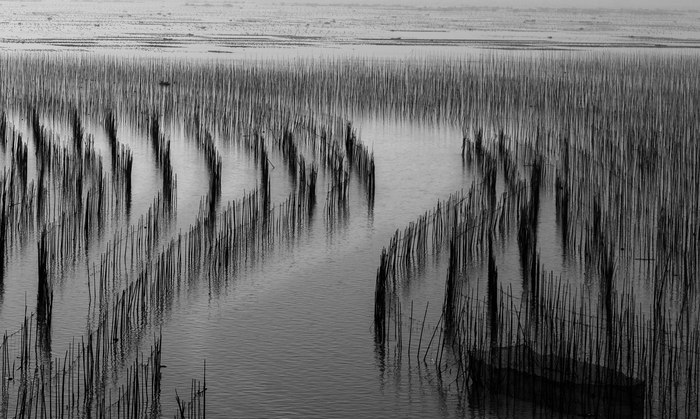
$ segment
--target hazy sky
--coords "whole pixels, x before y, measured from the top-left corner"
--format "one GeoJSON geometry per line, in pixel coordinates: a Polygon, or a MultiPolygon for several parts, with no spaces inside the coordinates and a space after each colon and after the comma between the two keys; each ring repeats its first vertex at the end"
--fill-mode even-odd
{"type": "Polygon", "coordinates": [[[466,6],[470,5],[479,6],[529,7],[567,7],[590,8],[654,8],[677,9],[695,9],[700,10],[700,0],[575,0],[278,0],[287,3],[303,3],[336,4],[340,3],[377,4],[403,4],[415,6],[429,5],[434,6],[466,6]]]}

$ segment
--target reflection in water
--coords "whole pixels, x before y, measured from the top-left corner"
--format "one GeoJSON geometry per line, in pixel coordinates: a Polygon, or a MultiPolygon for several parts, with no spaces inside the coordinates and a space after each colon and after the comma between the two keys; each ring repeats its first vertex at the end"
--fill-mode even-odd
{"type": "MultiPolygon", "coordinates": [[[[114,76],[115,84],[71,85],[82,103],[99,103],[88,112],[57,91],[58,104],[19,96],[11,117],[14,138],[32,138],[28,155],[40,156],[28,178],[34,180],[42,202],[31,216],[41,233],[58,226],[48,246],[14,247],[7,262],[9,281],[0,284],[0,318],[5,326],[20,324],[22,295],[37,295],[38,346],[49,361],[78,335],[101,346],[108,372],[99,378],[118,386],[115,372],[124,367],[147,368],[163,397],[144,401],[165,413],[180,408],[173,389],[185,389],[207,359],[207,411],[213,416],[270,417],[294,415],[309,417],[519,417],[533,408],[526,403],[506,404],[505,412],[490,398],[475,397],[464,357],[478,354],[464,344],[468,332],[484,338],[481,348],[493,349],[502,342],[494,338],[505,328],[501,316],[555,288],[552,277],[543,290],[540,266],[593,280],[614,274],[613,248],[600,260],[567,259],[569,198],[540,187],[540,177],[553,176],[529,156],[506,170],[506,152],[490,159],[479,144],[473,167],[465,167],[465,101],[480,98],[453,96],[453,81],[411,89],[410,76],[425,77],[433,68],[426,62],[414,62],[410,72],[401,63],[349,62],[338,66],[343,76],[309,73],[330,84],[347,80],[360,91],[347,98],[303,97],[284,76],[261,92],[246,72],[270,74],[264,65],[233,67],[174,61],[162,67],[137,60],[103,68],[100,60],[90,58],[84,63],[65,59],[65,73],[89,76],[93,67],[114,76]],[[356,108],[396,92],[372,90],[377,81],[398,89],[392,106],[359,110],[351,118],[358,135],[354,139],[345,122],[286,115],[289,109],[271,106],[284,92],[297,107],[313,115],[316,106],[356,108]],[[130,150],[129,158],[115,158],[114,136],[103,117],[108,107],[117,114],[116,142],[130,150]],[[133,163],[133,186],[109,183],[129,160],[133,163]],[[358,82],[356,65],[370,76],[358,82]],[[17,114],[32,120],[30,125],[17,123],[17,114]],[[477,313],[466,324],[462,313],[477,313]],[[465,233],[458,237],[449,234],[459,227],[465,233]],[[540,221],[561,219],[561,226],[540,221]],[[124,202],[124,187],[133,200],[124,202]],[[454,109],[440,101],[448,96],[454,109]],[[172,84],[161,84],[165,73],[172,84]]],[[[543,330],[535,304],[523,322],[527,329],[543,330]]],[[[613,288],[591,286],[591,294],[611,302],[613,288]]],[[[14,71],[3,75],[9,83],[34,89],[14,71]]],[[[455,71],[456,62],[447,62],[441,71],[455,71]]],[[[84,350],[75,359],[88,360],[92,351],[84,350]]],[[[601,229],[600,210],[591,223],[601,229]]],[[[43,64],[22,69],[42,72],[43,64]]],[[[613,329],[608,320],[606,334],[611,341],[613,329]]],[[[29,233],[29,244],[38,240],[37,234],[29,233]]],[[[40,73],[30,80],[52,78],[40,73]]],[[[615,311],[607,303],[608,319],[615,311]]]]}
{"type": "MultiPolygon", "coordinates": [[[[237,417],[278,416],[293,411],[308,417],[344,416],[423,417],[466,415],[474,409],[466,404],[458,364],[445,362],[452,357],[440,331],[444,320],[440,311],[444,290],[445,261],[438,250],[428,258],[404,261],[397,280],[405,306],[393,307],[393,322],[387,325],[390,338],[408,340],[404,348],[377,344],[371,330],[377,255],[396,229],[402,229],[436,203],[468,185],[473,175],[465,170],[458,152],[461,129],[436,123],[415,123],[400,119],[369,117],[354,120],[362,142],[370,147],[376,161],[377,194],[368,204],[361,187],[348,188],[349,199],[330,198],[338,205],[324,208],[323,221],[311,214],[302,234],[291,245],[271,254],[257,255],[261,263],[243,266],[230,280],[211,276],[204,282],[186,284],[187,292],[173,294],[159,311],[163,316],[164,361],[163,389],[187,388],[189,377],[198,374],[202,359],[209,361],[207,411],[214,416],[228,414],[234,393],[237,417]],[[444,359],[439,369],[434,367],[437,358],[444,359]]],[[[209,186],[206,162],[190,138],[193,134],[171,122],[161,135],[169,137],[173,171],[177,174],[177,216],[171,229],[164,229],[156,242],[162,244],[198,217],[200,201],[209,186]]],[[[164,162],[147,131],[120,125],[120,137],[134,152],[134,185],[132,219],[149,213],[152,197],[161,192],[164,162]]],[[[251,159],[239,157],[250,150],[227,147],[215,141],[223,162],[222,196],[234,197],[258,182],[259,164],[234,171],[251,159]]],[[[90,273],[77,271],[75,280],[64,281],[54,305],[54,324],[63,324],[71,306],[83,304],[80,294],[73,293],[90,273]]],[[[273,150],[269,156],[272,180],[285,178],[276,168],[283,167],[284,158],[273,150]]],[[[69,341],[77,329],[70,327],[53,329],[54,344],[69,341]]],[[[50,360],[52,333],[39,333],[43,356],[50,360]]],[[[271,191],[275,204],[290,191],[284,188],[271,191]]],[[[163,412],[172,411],[174,398],[163,398],[163,412]]],[[[143,348],[153,341],[146,335],[140,343],[143,348]]],[[[321,179],[339,185],[343,179],[321,179]]],[[[107,135],[95,136],[107,142],[107,135]]]]}

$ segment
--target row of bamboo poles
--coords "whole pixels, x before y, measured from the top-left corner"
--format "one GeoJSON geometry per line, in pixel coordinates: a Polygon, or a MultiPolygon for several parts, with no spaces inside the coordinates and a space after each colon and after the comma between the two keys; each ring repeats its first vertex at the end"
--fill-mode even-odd
{"type": "MultiPolygon", "coordinates": [[[[61,95],[66,85],[42,96],[23,91],[2,104],[13,114],[3,114],[2,153],[12,156],[11,168],[3,174],[1,235],[14,238],[3,242],[3,261],[13,252],[20,252],[13,239],[36,240],[37,268],[37,300],[35,313],[25,315],[25,323],[13,334],[7,334],[2,346],[5,357],[3,376],[22,375],[18,380],[3,380],[3,412],[8,415],[14,398],[15,417],[158,417],[161,413],[160,336],[150,339],[151,353],[142,354],[138,348],[148,348],[148,332],[158,327],[178,296],[201,283],[215,291],[243,270],[262,261],[266,254],[292,246],[308,231],[317,211],[319,183],[327,183],[326,219],[334,219],[338,208],[348,208],[348,184],[355,179],[364,187],[371,205],[374,191],[374,158],[345,120],[273,109],[262,100],[227,124],[212,119],[212,107],[197,105],[176,111],[155,104],[147,92],[145,101],[133,104],[90,96],[89,90],[80,90],[77,98],[61,95]],[[201,200],[195,223],[184,229],[174,230],[177,207],[177,176],[172,162],[169,127],[175,121],[184,121],[188,138],[194,141],[207,166],[210,186],[201,200]],[[54,308],[57,286],[64,288],[66,271],[87,270],[88,324],[86,334],[70,344],[64,358],[54,358],[53,327],[57,320],[54,308]],[[135,155],[123,139],[134,132],[151,148],[162,184],[144,213],[132,214],[135,155]],[[221,191],[224,184],[220,147],[233,145],[246,154],[259,170],[257,187],[236,199],[221,203],[221,191]],[[272,201],[272,159],[282,159],[293,186],[282,201],[272,201]],[[104,130],[107,156],[100,154],[95,126],[104,130]],[[22,118],[29,120],[27,137],[20,135],[22,118]],[[9,365],[14,358],[20,359],[22,366],[9,365]]],[[[205,417],[206,383],[194,380],[189,402],[176,395],[177,417],[205,417]]],[[[129,76],[121,81],[134,83],[129,76]]],[[[48,80],[39,89],[49,88],[48,80]]]]}

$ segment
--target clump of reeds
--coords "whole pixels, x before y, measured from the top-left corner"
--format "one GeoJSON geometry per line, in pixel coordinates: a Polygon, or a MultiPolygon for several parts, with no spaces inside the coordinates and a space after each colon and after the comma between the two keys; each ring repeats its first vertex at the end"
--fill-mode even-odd
{"type": "Polygon", "coordinates": [[[107,134],[107,140],[109,147],[111,159],[113,191],[118,204],[123,205],[126,215],[130,214],[132,197],[132,178],[133,158],[131,150],[125,145],[118,142],[117,135],[117,126],[114,114],[110,109],[105,118],[105,127],[107,134]]]}
{"type": "Polygon", "coordinates": [[[490,344],[491,348],[496,348],[498,344],[499,318],[498,307],[499,303],[498,292],[498,279],[497,270],[493,253],[493,247],[491,238],[489,238],[489,245],[487,286],[489,327],[490,344]]]}
{"type": "Polygon", "coordinates": [[[33,181],[29,181],[29,169],[27,144],[23,140],[22,136],[14,129],[9,129],[6,133],[12,144],[9,150],[11,154],[10,165],[0,173],[0,263],[0,282],[4,275],[4,264],[5,258],[12,249],[14,244],[24,245],[32,234],[35,190],[33,181]]]}
{"type": "Polygon", "coordinates": [[[123,191],[121,198],[123,199],[126,213],[130,213],[132,198],[132,180],[133,158],[131,150],[125,146],[120,144],[118,153],[113,168],[115,175],[115,188],[123,191]]]}
{"type": "Polygon", "coordinates": [[[41,233],[37,248],[38,254],[38,276],[37,299],[37,311],[38,321],[50,329],[52,316],[53,298],[53,289],[50,278],[49,266],[51,264],[47,230],[44,229],[41,233]]]}
{"type": "MultiPolygon", "coordinates": [[[[256,134],[257,138],[256,149],[259,150],[259,163],[261,167],[261,182],[260,186],[263,210],[265,214],[269,213],[270,203],[270,177],[269,173],[270,169],[270,165],[268,155],[262,137],[257,136],[257,132],[256,134]]],[[[268,218],[266,214],[264,219],[268,218]]]]}
{"type": "Polygon", "coordinates": [[[216,212],[216,205],[218,204],[221,194],[221,180],[222,162],[221,157],[216,149],[213,138],[209,132],[205,130],[203,135],[200,135],[198,141],[198,145],[204,153],[209,173],[209,190],[208,194],[209,198],[209,208],[210,216],[215,216],[216,212]]]}
{"type": "Polygon", "coordinates": [[[527,202],[523,203],[520,209],[520,217],[518,233],[518,244],[523,278],[527,280],[535,266],[535,257],[537,249],[537,232],[539,213],[540,178],[541,174],[539,161],[535,161],[531,166],[530,189],[529,198],[527,202]]]}
{"type": "Polygon", "coordinates": [[[77,154],[81,154],[83,146],[84,138],[84,132],[81,121],[80,116],[77,109],[74,109],[72,114],[71,123],[72,124],[73,144],[77,154]]]}
{"type": "Polygon", "coordinates": [[[4,154],[5,151],[6,153],[7,147],[7,122],[6,115],[4,111],[0,111],[0,148],[4,154]]]}
{"type": "Polygon", "coordinates": [[[285,127],[283,131],[282,136],[278,144],[279,148],[286,163],[287,163],[289,175],[295,185],[297,180],[297,170],[299,163],[298,158],[299,152],[289,127],[285,127]]]}
{"type": "Polygon", "coordinates": [[[189,400],[185,400],[180,398],[176,390],[176,401],[178,409],[178,413],[175,415],[175,419],[195,419],[204,418],[206,414],[206,360],[204,366],[203,381],[192,379],[189,400]]]}
{"type": "Polygon", "coordinates": [[[174,212],[176,201],[177,181],[177,177],[172,166],[171,160],[170,141],[165,138],[161,131],[160,120],[157,114],[153,113],[150,118],[149,123],[149,130],[151,143],[156,157],[156,161],[161,170],[162,180],[162,192],[164,201],[171,213],[174,212]]]}
{"type": "Polygon", "coordinates": [[[138,353],[124,368],[125,378],[121,383],[113,383],[114,387],[106,388],[108,379],[106,366],[110,359],[106,341],[96,341],[91,335],[87,341],[75,342],[70,345],[63,358],[58,357],[47,363],[36,364],[36,373],[25,380],[19,392],[15,410],[15,417],[70,417],[83,416],[137,418],[158,415],[160,390],[160,362],[161,346],[159,337],[152,347],[148,358],[145,362],[138,353]]]}
{"type": "Polygon", "coordinates": [[[448,262],[447,277],[445,285],[445,295],[443,305],[443,316],[446,333],[451,333],[451,329],[456,325],[455,321],[457,320],[460,301],[457,281],[458,269],[456,258],[456,249],[454,241],[453,239],[450,243],[450,250],[448,262]]]}
{"type": "Polygon", "coordinates": [[[114,168],[117,159],[118,153],[117,127],[115,118],[114,113],[110,110],[107,114],[105,118],[105,127],[107,134],[107,140],[109,145],[111,156],[112,165],[114,168]]]}
{"type": "Polygon", "coordinates": [[[374,319],[375,342],[382,347],[386,343],[387,333],[387,291],[389,287],[389,267],[387,261],[388,258],[386,249],[383,249],[380,260],[380,264],[377,272],[375,290],[374,319]]]}
{"type": "Polygon", "coordinates": [[[355,169],[356,170],[361,183],[365,189],[369,210],[373,209],[375,192],[375,166],[373,154],[369,151],[368,147],[360,142],[355,131],[350,124],[347,124],[345,132],[345,151],[349,165],[349,170],[355,169]]]}
{"type": "Polygon", "coordinates": [[[7,215],[8,205],[6,181],[4,172],[2,175],[0,185],[0,287],[3,284],[5,268],[5,261],[7,241],[7,231],[8,219],[7,215]]]}
{"type": "Polygon", "coordinates": [[[318,168],[316,164],[313,164],[311,168],[307,189],[308,190],[306,206],[308,210],[308,216],[310,220],[313,215],[316,204],[316,186],[318,174],[318,168]]]}
{"type": "Polygon", "coordinates": [[[326,219],[329,225],[345,221],[348,214],[348,188],[350,180],[347,164],[342,151],[336,142],[332,142],[329,146],[325,147],[327,153],[325,161],[327,169],[330,175],[326,196],[326,219]]]}

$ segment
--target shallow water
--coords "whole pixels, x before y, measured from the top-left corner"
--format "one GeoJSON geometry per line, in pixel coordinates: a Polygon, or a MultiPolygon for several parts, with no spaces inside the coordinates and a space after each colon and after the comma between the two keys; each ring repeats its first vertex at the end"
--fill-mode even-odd
{"type": "MultiPolygon", "coordinates": [[[[206,360],[206,409],[212,417],[500,417],[520,417],[531,407],[524,403],[505,413],[494,407],[471,406],[427,364],[413,359],[384,358],[376,350],[372,330],[375,278],[380,253],[396,229],[402,229],[451,193],[470,187],[475,178],[464,166],[460,152],[462,133],[459,127],[431,122],[415,122],[361,114],[352,119],[361,141],[375,154],[377,187],[375,204],[371,213],[357,182],[351,183],[349,217],[342,225],[328,230],[321,211],[293,245],[273,250],[263,261],[217,285],[203,280],[186,287],[159,324],[144,329],[140,348],[147,351],[154,333],[163,333],[163,385],[161,404],[164,417],[176,410],[174,393],[187,394],[191,378],[202,379],[206,360]]],[[[172,163],[177,176],[177,217],[163,241],[192,224],[208,186],[205,158],[180,122],[168,121],[164,133],[171,142],[172,163]]],[[[60,276],[55,293],[52,338],[53,356],[62,356],[68,344],[87,330],[89,302],[85,261],[79,261],[60,276]]],[[[425,334],[431,333],[439,321],[447,265],[444,256],[429,264],[401,290],[403,321],[412,325],[413,343],[421,330],[422,314],[426,309],[425,334]]],[[[0,324],[19,326],[26,306],[32,312],[36,290],[36,248],[31,245],[8,262],[8,276],[0,307],[0,324]]],[[[133,127],[123,125],[119,132],[120,141],[129,146],[134,154],[132,224],[146,212],[153,198],[161,190],[161,179],[148,138],[133,127]]],[[[217,138],[215,142],[223,160],[222,202],[237,198],[254,188],[259,176],[246,153],[217,138]]],[[[541,258],[547,268],[560,273],[569,269],[557,240],[557,227],[546,221],[553,219],[554,203],[552,194],[543,190],[539,230],[541,258]]],[[[510,239],[497,257],[501,284],[517,297],[523,289],[516,239],[510,239]]],[[[280,157],[272,153],[272,202],[279,202],[290,192],[289,180],[280,157]]],[[[86,130],[94,138],[96,151],[107,161],[106,136],[100,122],[87,119],[86,130]]],[[[480,266],[470,273],[478,283],[485,272],[480,266]]],[[[68,128],[54,127],[57,135],[68,128]]],[[[504,187],[499,178],[499,194],[504,187]]]]}
{"type": "MultiPolygon", "coordinates": [[[[207,360],[207,380],[211,392],[207,394],[207,410],[216,416],[234,412],[235,417],[262,417],[296,415],[304,417],[355,417],[359,416],[406,417],[434,416],[441,411],[431,391],[423,386],[382,377],[377,367],[372,330],[374,279],[379,253],[395,229],[402,228],[441,198],[466,185],[469,179],[461,175],[460,134],[455,128],[422,126],[389,121],[365,120],[356,122],[363,142],[371,146],[375,154],[378,184],[375,209],[371,221],[360,198],[353,201],[347,226],[327,237],[323,223],[317,221],[290,253],[276,254],[262,266],[232,280],[221,296],[210,296],[203,285],[181,309],[176,309],[163,329],[164,346],[173,349],[164,355],[166,382],[172,378],[181,388],[188,383],[181,378],[199,374],[203,358],[207,360]]],[[[418,310],[429,299],[438,310],[443,287],[441,276],[428,279],[412,290],[418,310]]]]}
{"type": "MultiPolygon", "coordinates": [[[[353,120],[362,141],[370,147],[376,159],[377,190],[374,211],[369,215],[366,202],[357,187],[352,188],[348,220],[329,234],[320,215],[294,246],[277,250],[261,264],[235,276],[219,287],[200,282],[181,295],[162,323],[164,373],[162,403],[164,415],[174,410],[174,388],[184,392],[189,386],[189,379],[201,377],[203,362],[207,361],[207,412],[215,417],[229,415],[233,411],[235,417],[262,417],[296,415],[307,417],[366,416],[400,417],[451,416],[457,402],[444,406],[427,377],[425,383],[415,370],[426,365],[382,367],[375,352],[372,330],[373,295],[379,254],[395,230],[400,229],[450,194],[471,184],[472,176],[463,170],[460,153],[461,131],[455,127],[367,117],[353,120]]],[[[173,232],[186,228],[195,219],[200,200],[206,194],[207,176],[204,159],[179,126],[171,125],[169,132],[174,169],[178,175],[177,218],[173,232]]],[[[68,343],[85,332],[88,301],[84,261],[66,269],[55,288],[52,341],[53,356],[61,356],[68,343]]],[[[31,245],[8,262],[9,269],[0,314],[2,325],[20,325],[25,305],[32,311],[36,292],[36,248],[31,245]]],[[[120,138],[134,153],[134,184],[131,223],[143,215],[160,188],[160,177],[147,139],[134,130],[120,130],[120,138]]],[[[433,327],[439,314],[444,284],[444,263],[426,268],[425,276],[403,292],[415,303],[415,318],[431,302],[425,329],[433,327]]],[[[218,147],[223,157],[223,200],[236,198],[255,186],[256,170],[236,147],[218,147]]],[[[97,152],[106,157],[106,137],[95,120],[85,130],[93,135],[97,152]]],[[[284,170],[273,172],[273,202],[287,195],[284,170]]],[[[144,332],[142,347],[147,349],[153,328],[144,332]]]]}
{"type": "MultiPolygon", "coordinates": [[[[377,166],[376,202],[370,215],[357,182],[351,183],[349,219],[341,225],[329,231],[320,212],[294,245],[282,247],[265,256],[265,260],[217,285],[200,280],[181,293],[159,324],[145,329],[140,348],[147,352],[153,333],[163,332],[163,386],[161,401],[164,418],[175,412],[175,390],[186,395],[192,378],[201,379],[206,360],[206,412],[212,417],[527,417],[532,406],[522,402],[506,413],[497,406],[473,406],[436,375],[432,363],[382,358],[376,350],[372,329],[375,277],[381,251],[396,229],[402,229],[449,194],[471,185],[474,176],[464,168],[460,153],[462,129],[441,123],[415,122],[361,114],[351,118],[361,141],[372,149],[377,166]]],[[[281,40],[264,36],[271,48],[260,48],[261,39],[241,40],[241,33],[227,32],[216,47],[235,57],[285,57],[392,56],[409,57],[444,53],[461,58],[474,53],[475,48],[494,47],[481,37],[495,35],[484,28],[493,22],[493,12],[483,11],[473,19],[483,27],[468,32],[453,21],[446,32],[415,32],[421,15],[389,25],[378,11],[371,15],[387,24],[371,34],[376,38],[373,47],[337,41],[344,36],[357,40],[357,29],[344,26],[325,32],[314,26],[307,36],[323,35],[319,44],[280,48],[281,40]],[[430,40],[458,38],[462,48],[425,46],[430,40]],[[394,47],[411,37],[416,46],[394,47]],[[243,44],[250,49],[236,50],[243,44]]],[[[208,186],[205,160],[180,121],[165,121],[177,179],[177,218],[163,242],[194,222],[208,186]]],[[[69,341],[84,334],[89,319],[85,260],[65,270],[57,282],[52,335],[53,356],[62,356],[69,341]]],[[[17,330],[26,310],[35,307],[37,266],[35,240],[9,260],[7,278],[0,293],[0,326],[10,331],[17,330]]],[[[429,265],[402,291],[403,321],[413,323],[413,344],[427,303],[426,331],[432,331],[438,322],[445,286],[446,262],[444,257],[429,265]]],[[[133,200],[129,223],[134,224],[144,215],[161,186],[161,178],[147,134],[121,120],[119,139],[134,153],[133,200]]],[[[132,55],[131,47],[165,56],[164,50],[174,45],[180,53],[210,54],[207,38],[220,31],[221,21],[204,29],[193,23],[179,22],[181,31],[195,31],[195,41],[167,40],[154,27],[133,39],[99,40],[98,51],[120,49],[119,54],[132,55]]],[[[578,278],[585,276],[580,265],[563,254],[554,215],[554,198],[551,191],[543,191],[538,233],[541,259],[547,269],[578,278]]],[[[259,171],[246,153],[217,136],[214,141],[223,161],[223,187],[220,206],[254,188],[259,180],[259,171]]],[[[628,46],[621,38],[633,34],[655,37],[652,24],[641,29],[632,27],[595,33],[576,44],[568,31],[555,35],[563,47],[585,48],[593,44],[619,48],[628,46]]],[[[524,289],[516,239],[512,236],[497,256],[500,283],[517,297],[524,289]]],[[[550,47],[546,37],[556,29],[532,22],[526,34],[498,33],[495,37],[514,48],[523,49],[523,42],[537,41],[535,47],[550,47]]],[[[272,154],[272,201],[277,204],[287,196],[291,185],[279,155],[272,154]]],[[[93,136],[96,148],[110,171],[103,123],[85,116],[86,132],[93,136]]],[[[680,25],[675,36],[694,41],[695,27],[680,25]]],[[[66,40],[37,39],[32,46],[54,48],[66,40]]],[[[145,24],[130,20],[105,31],[120,31],[145,24]]],[[[60,121],[53,125],[56,133],[64,135],[70,128],[60,121]]],[[[56,27],[74,27],[79,20],[73,16],[56,27]]],[[[15,125],[28,135],[26,122],[14,117],[15,125]]],[[[479,279],[486,272],[477,266],[468,274],[479,279]]],[[[573,18],[559,14],[556,25],[566,25],[573,18]]],[[[249,22],[251,30],[260,28],[256,22],[249,22]]],[[[319,186],[322,207],[324,186],[319,186]]],[[[430,19],[443,19],[445,11],[430,19]]],[[[30,167],[34,167],[30,142],[30,167]]],[[[677,47],[678,39],[667,41],[677,47]]],[[[514,14],[513,23],[523,16],[514,14]]],[[[77,29],[73,36],[85,35],[77,29]]],[[[504,188],[499,177],[499,193],[504,188]]],[[[653,39],[633,43],[657,42],[653,39]]]]}

